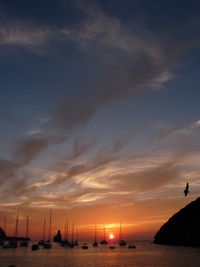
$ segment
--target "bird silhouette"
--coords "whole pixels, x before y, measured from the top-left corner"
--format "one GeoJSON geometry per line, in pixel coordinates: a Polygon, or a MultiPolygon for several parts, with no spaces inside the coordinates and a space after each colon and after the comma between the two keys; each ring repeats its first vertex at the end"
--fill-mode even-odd
{"type": "Polygon", "coordinates": [[[189,190],[189,183],[187,182],[184,192],[186,198],[187,194],[188,196],[189,190]]]}

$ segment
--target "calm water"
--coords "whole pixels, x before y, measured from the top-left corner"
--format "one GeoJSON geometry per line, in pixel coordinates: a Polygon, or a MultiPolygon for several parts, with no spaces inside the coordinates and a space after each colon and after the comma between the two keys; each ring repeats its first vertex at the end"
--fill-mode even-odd
{"type": "Polygon", "coordinates": [[[176,247],[160,246],[144,242],[139,241],[135,243],[137,247],[134,251],[127,248],[120,248],[118,247],[114,250],[110,250],[109,247],[104,247],[100,246],[96,249],[89,244],[89,250],[83,250],[79,247],[74,249],[62,248],[57,244],[53,244],[52,250],[47,250],[41,249],[37,251],[32,251],[31,246],[28,248],[21,248],[5,250],[6,249],[0,249],[0,267],[7,267],[12,264],[17,267],[33,266],[42,267],[46,266],[51,267],[69,267],[73,266],[80,267],[111,267],[123,267],[146,266],[156,267],[160,266],[175,267],[200,266],[200,248],[176,247]]]}

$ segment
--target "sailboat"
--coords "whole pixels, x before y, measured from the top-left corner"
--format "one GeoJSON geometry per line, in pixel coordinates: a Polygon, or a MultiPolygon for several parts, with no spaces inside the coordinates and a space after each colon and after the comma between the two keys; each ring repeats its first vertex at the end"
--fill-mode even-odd
{"type": "Polygon", "coordinates": [[[97,237],[97,233],[96,229],[97,231],[96,227],[96,223],[95,226],[95,236],[94,240],[93,247],[98,247],[97,237]]]}
{"type": "Polygon", "coordinates": [[[72,225],[72,234],[71,241],[68,245],[69,248],[74,248],[74,222],[72,225]]]}
{"type": "MultiPolygon", "coordinates": [[[[30,238],[29,237],[29,219],[27,216],[26,227],[26,239],[30,238]]],[[[20,244],[21,247],[28,247],[28,243],[29,244],[27,240],[23,240],[20,244]]]]}
{"type": "Polygon", "coordinates": [[[78,240],[78,227],[77,225],[76,234],[76,239],[74,243],[75,246],[78,246],[79,245],[78,240]]]}
{"type": "Polygon", "coordinates": [[[103,245],[107,245],[108,243],[106,239],[105,238],[105,224],[104,227],[104,236],[103,240],[101,240],[100,244],[103,245]]]}
{"type": "Polygon", "coordinates": [[[37,244],[32,244],[31,250],[32,249],[34,251],[39,250],[39,245],[37,244]]]}
{"type": "Polygon", "coordinates": [[[17,238],[18,234],[18,219],[19,215],[17,212],[16,223],[15,228],[15,232],[14,239],[9,241],[7,244],[5,244],[3,248],[7,249],[12,248],[17,248],[18,246],[17,238]]]}
{"type": "Polygon", "coordinates": [[[52,245],[50,242],[51,240],[51,230],[52,216],[52,210],[50,210],[49,226],[49,228],[48,238],[47,242],[44,243],[43,248],[46,249],[51,249],[52,245]]]}
{"type": "Polygon", "coordinates": [[[46,221],[44,218],[43,229],[43,233],[42,238],[38,243],[39,246],[44,246],[45,242],[45,231],[46,225],[46,221]]]}
{"type": "Polygon", "coordinates": [[[126,246],[127,242],[126,241],[121,239],[121,221],[120,223],[120,227],[119,240],[119,246],[126,246]]]}
{"type": "Polygon", "coordinates": [[[67,228],[65,223],[64,230],[64,238],[60,244],[62,247],[68,247],[69,243],[68,236],[68,218],[67,221],[67,228]]]}
{"type": "Polygon", "coordinates": [[[135,247],[134,243],[130,243],[132,244],[129,244],[128,249],[136,249],[136,245],[135,247]]]}
{"type": "Polygon", "coordinates": [[[82,246],[82,249],[88,249],[88,245],[85,241],[82,246]]]}

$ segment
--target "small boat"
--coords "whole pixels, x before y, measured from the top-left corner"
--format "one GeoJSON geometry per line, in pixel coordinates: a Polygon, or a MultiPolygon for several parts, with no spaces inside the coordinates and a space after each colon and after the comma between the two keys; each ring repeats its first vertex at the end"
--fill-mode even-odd
{"type": "Polygon", "coordinates": [[[32,247],[33,252],[34,251],[39,250],[39,245],[37,244],[33,244],[32,247]]]}
{"type": "Polygon", "coordinates": [[[76,239],[74,243],[75,246],[78,246],[79,245],[78,240],[79,240],[78,235],[78,228],[77,226],[76,233],[76,239]]]}
{"type": "Polygon", "coordinates": [[[136,246],[133,244],[129,244],[128,249],[136,249],[136,246]]]}
{"type": "Polygon", "coordinates": [[[83,249],[88,249],[88,247],[87,243],[83,243],[82,248],[83,249]]]}
{"type": "Polygon", "coordinates": [[[44,246],[45,242],[44,240],[40,240],[38,243],[39,246],[44,246]]]}
{"type": "Polygon", "coordinates": [[[72,248],[74,248],[74,243],[72,242],[70,242],[67,247],[72,248]]]}
{"type": "Polygon", "coordinates": [[[48,241],[44,244],[43,248],[46,249],[51,249],[52,247],[52,243],[51,245],[50,241],[48,241]]]}
{"type": "Polygon", "coordinates": [[[108,243],[108,242],[105,238],[105,224],[104,226],[104,239],[100,241],[100,244],[103,245],[107,245],[108,243]]]}
{"type": "Polygon", "coordinates": [[[46,219],[44,219],[43,225],[43,229],[42,238],[38,243],[38,245],[43,247],[45,243],[45,239],[46,227],[46,219]]]}
{"type": "Polygon", "coordinates": [[[28,247],[28,241],[24,240],[21,242],[20,243],[20,247],[28,247]]]}
{"type": "Polygon", "coordinates": [[[124,240],[120,240],[119,242],[119,246],[126,246],[127,242],[124,240]]]}
{"type": "Polygon", "coordinates": [[[74,222],[72,225],[72,231],[71,242],[69,242],[68,247],[70,248],[74,248],[75,245],[74,240],[74,222]]]}
{"type": "Polygon", "coordinates": [[[9,244],[11,248],[17,248],[18,246],[18,242],[14,240],[15,241],[11,241],[7,244],[9,244]]]}
{"type": "Polygon", "coordinates": [[[93,245],[93,247],[98,247],[97,237],[96,224],[95,225],[95,237],[93,245]]]}
{"type": "Polygon", "coordinates": [[[43,248],[46,249],[51,249],[52,248],[52,244],[50,243],[51,235],[51,230],[52,216],[52,211],[50,208],[49,226],[48,238],[47,242],[44,243],[43,248]]]}
{"type": "Polygon", "coordinates": [[[2,247],[5,249],[16,248],[18,247],[18,242],[13,240],[11,241],[10,241],[2,247]]]}
{"type": "Polygon", "coordinates": [[[60,244],[61,247],[68,247],[69,243],[70,242],[66,239],[65,239],[61,241],[60,244]]]}
{"type": "Polygon", "coordinates": [[[116,246],[112,245],[111,244],[110,249],[115,249],[115,247],[116,246]]]}
{"type": "Polygon", "coordinates": [[[100,244],[103,245],[107,245],[108,244],[107,240],[104,239],[100,241],[100,244]]]}
{"type": "Polygon", "coordinates": [[[12,241],[11,239],[7,244],[5,244],[3,248],[7,249],[12,248],[17,248],[18,246],[18,242],[16,241],[18,234],[18,221],[19,215],[17,211],[16,223],[15,228],[15,237],[12,241]]]}
{"type": "Polygon", "coordinates": [[[93,247],[98,247],[98,243],[99,242],[95,241],[94,240],[93,247]]]}
{"type": "Polygon", "coordinates": [[[119,239],[119,246],[126,246],[127,242],[126,241],[121,239],[121,223],[120,221],[120,226],[119,239]]]}

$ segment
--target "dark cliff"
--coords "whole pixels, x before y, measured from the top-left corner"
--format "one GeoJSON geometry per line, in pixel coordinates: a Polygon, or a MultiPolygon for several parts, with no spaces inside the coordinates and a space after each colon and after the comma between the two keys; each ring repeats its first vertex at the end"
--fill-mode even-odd
{"type": "Polygon", "coordinates": [[[0,226],[0,240],[5,240],[6,239],[6,235],[2,228],[0,226]]]}
{"type": "Polygon", "coordinates": [[[61,242],[62,240],[62,238],[60,230],[59,229],[56,236],[54,236],[54,242],[61,242]]]}
{"type": "Polygon", "coordinates": [[[194,201],[193,201],[185,207],[172,216],[160,229],[156,234],[154,238],[154,243],[159,244],[173,245],[182,246],[200,246],[200,198],[198,198],[194,201]]]}
{"type": "Polygon", "coordinates": [[[0,226],[0,241],[12,240],[23,241],[23,240],[30,241],[30,238],[25,237],[21,237],[7,236],[6,234],[0,226]]]}

